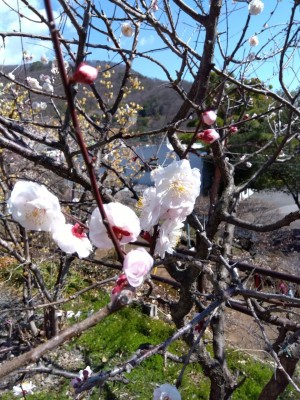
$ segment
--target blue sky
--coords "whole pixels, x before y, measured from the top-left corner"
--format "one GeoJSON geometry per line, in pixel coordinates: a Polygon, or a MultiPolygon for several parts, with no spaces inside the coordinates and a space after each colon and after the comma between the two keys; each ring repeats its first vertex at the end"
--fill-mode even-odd
{"type": "MultiPolygon", "coordinates": [[[[283,37],[280,33],[287,25],[293,0],[266,0],[264,10],[260,15],[252,16],[244,41],[236,56],[237,60],[245,60],[252,52],[258,55],[267,56],[283,46],[283,37]],[[260,42],[257,47],[250,47],[247,39],[256,34],[260,42]]],[[[229,54],[232,50],[240,36],[248,15],[248,3],[244,2],[233,3],[232,0],[223,1],[223,8],[219,26],[220,40],[223,50],[229,54]]],[[[278,56],[262,61],[253,61],[243,68],[243,74],[247,77],[257,77],[276,87],[278,86],[278,56]]],[[[177,30],[180,38],[190,43],[201,55],[204,31],[187,17],[180,17],[177,30]],[[197,39],[199,43],[196,45],[197,39]]],[[[142,27],[138,49],[142,52],[151,51],[165,46],[150,27],[142,27]]],[[[134,61],[134,68],[145,75],[155,78],[165,79],[165,75],[160,68],[145,60],[137,57],[134,61]]],[[[167,49],[155,53],[155,57],[175,75],[175,71],[180,68],[181,60],[167,49]]],[[[298,76],[290,69],[286,75],[288,84],[292,83],[292,87],[299,86],[298,76]]],[[[100,58],[107,60],[114,60],[118,59],[113,54],[105,51],[99,51],[100,58]]],[[[286,68],[293,67],[293,71],[298,72],[299,57],[296,49],[294,64],[290,61],[286,68]]],[[[165,11],[161,9],[155,13],[155,17],[166,24],[165,11]]],[[[130,48],[132,38],[120,37],[120,42],[122,46],[130,48]]],[[[215,55],[216,65],[221,68],[223,62],[217,49],[215,55]]],[[[186,0],[186,4],[195,9],[195,2],[191,0],[186,0]]],[[[170,1],[172,11],[176,14],[177,7],[170,1]]],[[[115,22],[116,33],[120,30],[120,23],[115,22]]],[[[208,12],[209,0],[203,2],[208,12]]],[[[125,14],[121,11],[117,16],[124,18],[125,14]]],[[[299,10],[296,12],[296,19],[300,20],[299,10]]],[[[186,73],[185,78],[189,80],[193,78],[186,73]]],[[[236,65],[229,70],[235,72],[236,65]]],[[[110,6],[106,11],[108,16],[110,6]]]]}
{"type": "MultiPolygon", "coordinates": [[[[237,60],[246,60],[251,52],[266,55],[277,49],[281,48],[283,40],[278,33],[286,27],[293,0],[264,0],[265,9],[260,15],[252,16],[245,38],[236,56],[237,60]],[[256,34],[260,42],[257,47],[250,47],[247,39],[256,34]]],[[[248,4],[244,2],[233,3],[232,0],[225,0],[219,25],[220,39],[223,50],[229,53],[235,45],[241,33],[248,15],[248,4]]],[[[53,52],[50,45],[45,42],[37,41],[30,39],[7,38],[4,45],[0,50],[0,64],[19,64],[22,59],[22,48],[33,55],[34,60],[38,60],[42,54],[46,54],[49,58],[53,58],[53,52]]],[[[146,26],[142,26],[138,47],[139,52],[149,52],[168,69],[175,78],[175,71],[179,69],[182,60],[168,50],[152,51],[165,46],[157,36],[154,30],[146,26]]],[[[47,35],[47,27],[39,23],[35,24],[25,18],[20,19],[16,18],[16,14],[12,11],[0,0],[0,31],[20,30],[27,32],[47,35]]],[[[278,56],[264,62],[254,61],[245,65],[242,72],[234,71],[235,65],[233,65],[232,72],[260,78],[277,87],[277,78],[278,56]]],[[[181,13],[177,30],[179,37],[183,40],[188,41],[201,55],[204,31],[190,19],[181,13]]],[[[144,75],[155,78],[166,79],[161,69],[143,58],[136,57],[133,64],[133,68],[144,75]]],[[[290,60],[287,66],[287,83],[292,83],[293,87],[299,86],[298,75],[299,56],[296,48],[294,61],[290,60]]],[[[93,50],[92,54],[88,55],[89,59],[97,59],[116,62],[120,59],[114,53],[103,50],[93,50]]],[[[112,25],[116,35],[123,48],[130,48],[133,39],[121,35],[121,22],[115,21],[112,25]]],[[[103,8],[107,16],[112,16],[115,6],[109,1],[95,0],[95,5],[103,8]]],[[[103,34],[91,32],[90,42],[108,45],[112,45],[103,34]]],[[[162,22],[167,23],[164,10],[162,8],[162,2],[158,0],[160,9],[153,15],[162,22]]],[[[70,23],[66,21],[64,32],[64,37],[74,38],[74,32],[70,23]]],[[[40,0],[31,0],[30,4],[37,8],[45,16],[44,3],[40,0]]],[[[215,54],[215,63],[219,68],[223,64],[218,49],[215,54]]],[[[59,17],[59,7],[57,1],[52,1],[56,16],[59,17]]],[[[21,12],[35,20],[26,7],[22,6],[21,12]]],[[[176,17],[177,7],[170,1],[171,10],[176,17]]],[[[124,18],[126,17],[123,11],[118,11],[114,16],[124,18]]],[[[9,0],[10,6],[17,8],[17,0],[9,0]]],[[[196,9],[195,2],[191,0],[186,0],[187,4],[196,9]]],[[[209,0],[204,0],[203,5],[207,12],[209,7],[209,0]]],[[[103,27],[98,18],[93,20],[98,27],[103,27]]],[[[186,73],[185,78],[190,80],[191,76],[186,73]]],[[[295,19],[300,20],[299,10],[295,19]]]]}

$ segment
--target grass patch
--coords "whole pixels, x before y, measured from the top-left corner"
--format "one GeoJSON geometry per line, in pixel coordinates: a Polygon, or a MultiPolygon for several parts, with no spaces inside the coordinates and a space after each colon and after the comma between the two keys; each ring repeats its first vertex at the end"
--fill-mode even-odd
{"type": "MultiPolygon", "coordinates": [[[[86,364],[74,364],[74,368],[77,372],[89,364],[94,372],[106,371],[119,365],[132,356],[142,344],[154,345],[162,342],[174,333],[174,326],[163,321],[150,318],[142,312],[138,306],[133,305],[111,315],[102,322],[64,346],[63,351],[72,351],[75,347],[83,352],[86,364]]],[[[153,391],[156,386],[166,382],[174,384],[180,372],[182,365],[169,360],[165,366],[162,355],[155,355],[130,372],[124,375],[128,381],[127,385],[120,381],[107,382],[102,389],[99,396],[99,390],[95,389],[88,397],[92,400],[120,400],[125,398],[129,400],[147,400],[152,399],[153,391]]],[[[273,368],[229,347],[227,351],[227,359],[230,370],[234,373],[239,371],[241,380],[246,375],[246,381],[241,387],[237,389],[232,397],[233,400],[256,400],[264,386],[272,376],[273,368]]],[[[180,391],[183,399],[188,400],[193,399],[208,400],[210,391],[210,381],[205,377],[201,368],[197,363],[187,366],[180,391]]],[[[84,294],[79,298],[63,306],[65,310],[82,311],[82,316],[78,319],[83,319],[91,309],[98,310],[109,302],[109,294],[104,290],[95,289],[84,294]]],[[[40,392],[25,397],[29,400],[70,400],[70,381],[62,378],[61,383],[51,390],[44,390],[37,380],[33,377],[32,379],[40,392]]],[[[70,294],[75,292],[82,287],[83,280],[78,272],[73,270],[70,276],[66,293],[70,294]]],[[[186,355],[188,350],[184,342],[179,339],[167,349],[172,353],[178,355],[186,355]]],[[[280,400],[291,400],[296,398],[292,390],[288,389],[280,400]]],[[[12,391],[0,395],[2,400],[9,400],[13,398],[12,391]]],[[[49,269],[53,268],[52,265],[46,265],[49,269]]],[[[70,320],[71,324],[76,320],[70,320]]],[[[208,350],[212,351],[210,345],[208,350]]]]}

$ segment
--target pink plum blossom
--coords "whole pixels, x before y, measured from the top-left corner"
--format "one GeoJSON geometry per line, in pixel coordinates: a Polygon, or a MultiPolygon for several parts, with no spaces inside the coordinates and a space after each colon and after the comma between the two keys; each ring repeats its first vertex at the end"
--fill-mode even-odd
{"type": "Polygon", "coordinates": [[[158,1],[156,0],[152,0],[150,7],[153,12],[155,12],[159,10],[158,1]]]}
{"type": "Polygon", "coordinates": [[[216,130],[212,129],[207,129],[198,133],[197,134],[197,139],[199,139],[208,144],[211,144],[220,138],[219,134],[216,130]]]}
{"type": "Polygon", "coordinates": [[[263,11],[264,7],[264,3],[260,0],[253,0],[249,3],[248,8],[250,16],[251,15],[257,15],[261,13],[263,11]]]}
{"type": "Polygon", "coordinates": [[[126,37],[131,37],[133,35],[134,31],[134,30],[131,25],[132,24],[127,23],[123,23],[121,27],[121,30],[122,34],[126,37]]]}
{"type": "Polygon", "coordinates": [[[63,224],[65,221],[64,215],[62,214],[58,198],[50,192],[48,190],[45,186],[34,182],[18,181],[15,185],[7,202],[8,209],[15,221],[16,221],[22,226],[30,230],[45,231],[53,231],[55,226],[63,224]]]}
{"type": "Polygon", "coordinates": [[[150,271],[153,265],[153,259],[147,251],[143,248],[139,248],[130,251],[125,257],[123,265],[123,270],[126,276],[128,282],[131,286],[136,287],[140,286],[143,282],[144,278],[150,271]]]}
{"type": "MultiPolygon", "coordinates": [[[[128,207],[117,202],[113,203],[104,204],[104,208],[109,222],[120,244],[125,244],[136,241],[141,230],[139,219],[133,210],[128,207]]],[[[92,213],[89,225],[89,238],[94,245],[99,248],[113,248],[113,243],[109,237],[98,208],[96,208],[92,213]]]]}
{"type": "Polygon", "coordinates": [[[80,258],[84,258],[88,257],[92,250],[92,245],[87,237],[86,233],[84,233],[84,230],[77,222],[74,226],[70,224],[65,224],[57,225],[52,233],[52,237],[61,250],[68,254],[72,254],[76,252],[80,258]]]}
{"type": "Polygon", "coordinates": [[[98,75],[98,69],[92,66],[88,65],[84,63],[80,63],[73,75],[71,79],[72,82],[74,82],[86,84],[93,84],[96,79],[98,75]]]}
{"type": "Polygon", "coordinates": [[[214,111],[210,110],[211,111],[206,111],[202,113],[202,118],[203,122],[207,125],[211,125],[216,121],[217,117],[216,113],[214,111]]]}
{"type": "Polygon", "coordinates": [[[23,397],[28,394],[33,394],[33,390],[36,386],[30,381],[31,382],[24,382],[18,385],[14,386],[13,387],[13,394],[16,396],[21,396],[23,397]]]}
{"type": "Polygon", "coordinates": [[[167,383],[163,384],[154,390],[153,395],[153,400],[181,400],[181,396],[179,392],[176,387],[167,383]]]}

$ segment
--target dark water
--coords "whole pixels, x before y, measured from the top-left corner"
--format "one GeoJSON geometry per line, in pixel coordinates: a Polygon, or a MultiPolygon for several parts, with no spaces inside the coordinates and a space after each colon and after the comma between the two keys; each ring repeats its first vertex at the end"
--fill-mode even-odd
{"type": "MultiPolygon", "coordinates": [[[[165,167],[167,166],[175,160],[179,160],[179,158],[173,151],[168,148],[166,144],[156,145],[141,146],[134,149],[136,153],[142,160],[147,161],[151,168],[153,165],[153,168],[159,165],[165,167]]],[[[200,156],[200,149],[197,154],[190,153],[189,158],[190,163],[192,168],[197,168],[202,172],[202,159],[200,156]]],[[[150,174],[151,170],[143,172],[145,173],[142,176],[135,180],[133,178],[133,183],[149,186],[153,185],[153,182],[151,181],[150,174]]],[[[130,172],[128,169],[128,175],[130,172]]]]}

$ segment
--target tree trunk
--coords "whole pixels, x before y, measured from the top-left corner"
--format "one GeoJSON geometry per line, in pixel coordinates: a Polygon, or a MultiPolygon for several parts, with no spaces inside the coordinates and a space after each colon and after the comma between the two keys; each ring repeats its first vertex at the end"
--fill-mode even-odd
{"type": "MultiPolygon", "coordinates": [[[[265,386],[263,390],[260,395],[258,400],[276,400],[279,395],[283,393],[289,383],[288,379],[285,375],[281,370],[277,368],[275,372],[269,382],[265,386]]],[[[282,365],[285,370],[289,375],[289,376],[293,376],[298,361],[284,355],[280,357],[280,361],[282,365]]]]}
{"type": "MultiPolygon", "coordinates": [[[[292,377],[295,371],[298,362],[300,358],[300,329],[290,335],[283,341],[279,348],[279,339],[275,345],[279,351],[279,359],[282,366],[289,376],[292,377]]],[[[288,379],[281,369],[277,368],[274,374],[270,380],[266,385],[260,395],[259,400],[273,400],[277,399],[280,394],[284,392],[289,383],[288,379]]],[[[281,335],[282,337],[284,330],[281,335]]]]}

